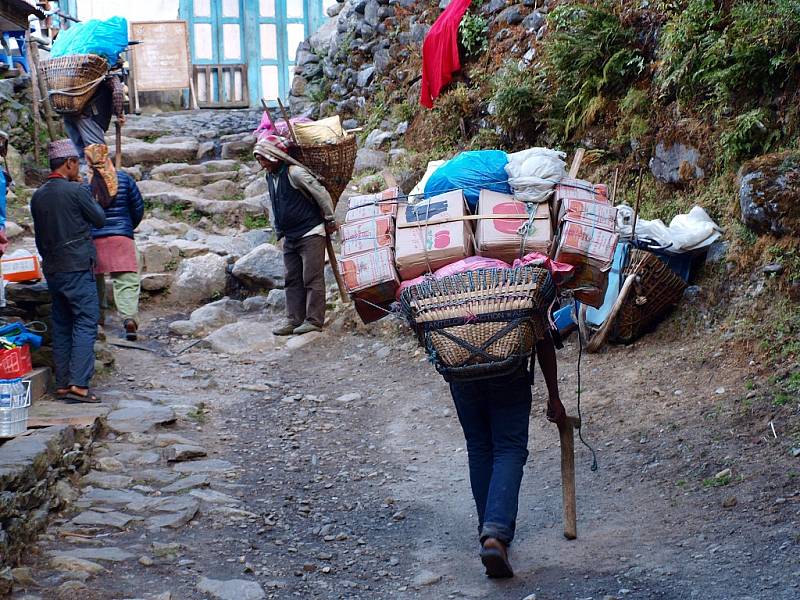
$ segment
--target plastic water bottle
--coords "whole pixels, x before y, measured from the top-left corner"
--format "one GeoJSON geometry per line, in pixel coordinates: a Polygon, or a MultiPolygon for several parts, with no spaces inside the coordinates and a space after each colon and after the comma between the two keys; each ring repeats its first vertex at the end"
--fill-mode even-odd
{"type": "Polygon", "coordinates": [[[17,408],[25,406],[26,402],[26,387],[20,378],[12,380],[12,403],[13,407],[17,408]]]}
{"type": "Polygon", "coordinates": [[[4,408],[8,409],[13,407],[13,386],[11,380],[0,380],[0,409],[4,408]]]}

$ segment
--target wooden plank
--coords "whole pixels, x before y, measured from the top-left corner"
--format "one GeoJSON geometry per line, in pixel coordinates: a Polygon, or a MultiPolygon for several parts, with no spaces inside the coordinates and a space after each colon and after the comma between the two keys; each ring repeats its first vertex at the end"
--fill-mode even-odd
{"type": "Polygon", "coordinates": [[[580,169],[581,164],[585,155],[585,148],[579,148],[576,152],[568,176],[571,178],[576,178],[578,173],[580,169]]]}

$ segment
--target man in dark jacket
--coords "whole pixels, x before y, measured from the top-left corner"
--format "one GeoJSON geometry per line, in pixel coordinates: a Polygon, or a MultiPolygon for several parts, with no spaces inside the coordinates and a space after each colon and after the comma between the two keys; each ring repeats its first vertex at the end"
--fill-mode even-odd
{"type": "Polygon", "coordinates": [[[117,183],[117,192],[108,205],[103,207],[106,217],[105,226],[99,228],[95,227],[92,231],[98,259],[95,271],[101,308],[101,321],[103,323],[102,313],[106,305],[105,296],[105,275],[109,274],[112,280],[114,303],[118,313],[122,319],[127,340],[136,340],[138,327],[138,305],[140,293],[140,274],[138,254],[134,241],[134,230],[142,220],[144,212],[144,203],[136,182],[126,173],[120,171],[116,173],[117,183]]]}
{"type": "Polygon", "coordinates": [[[105,223],[105,214],[99,205],[95,203],[88,189],[79,183],[79,154],[69,139],[52,142],[49,146],[49,154],[51,173],[47,180],[32,196],[30,207],[34,223],[36,246],[42,258],[42,267],[52,299],[53,345],[57,395],[72,401],[85,402],[99,402],[88,388],[94,373],[94,344],[96,340],[99,309],[94,274],[96,255],[91,236],[91,227],[102,227],[105,223]]]}
{"type": "Polygon", "coordinates": [[[336,227],[332,201],[328,192],[311,173],[290,157],[285,140],[273,135],[261,139],[254,149],[254,156],[265,170],[272,206],[273,223],[279,239],[284,239],[283,243],[287,313],[287,322],[272,331],[276,335],[302,334],[321,330],[324,323],[326,304],[324,273],[326,245],[326,235],[335,231],[336,227]]]}

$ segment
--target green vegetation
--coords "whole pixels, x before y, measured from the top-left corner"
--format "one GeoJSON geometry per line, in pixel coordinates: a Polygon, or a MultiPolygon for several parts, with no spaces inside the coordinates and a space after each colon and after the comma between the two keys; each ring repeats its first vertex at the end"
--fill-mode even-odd
{"type": "Polygon", "coordinates": [[[463,17],[459,27],[459,39],[468,57],[475,57],[485,53],[489,46],[488,35],[488,24],[485,18],[480,15],[469,12],[463,17]]]}
{"type": "Polygon", "coordinates": [[[509,63],[499,70],[490,80],[492,91],[492,99],[495,109],[495,120],[508,136],[516,136],[524,140],[533,139],[536,133],[541,130],[544,124],[536,115],[542,112],[545,105],[545,81],[542,72],[531,69],[520,69],[517,64],[509,63]]]}
{"type": "Polygon", "coordinates": [[[748,158],[770,151],[782,135],[780,128],[776,127],[774,123],[770,123],[771,115],[766,109],[757,108],[740,115],[733,120],[732,126],[721,133],[720,138],[720,146],[722,150],[722,160],[724,165],[731,166],[748,158]]]}
{"type": "Polygon", "coordinates": [[[731,105],[753,106],[761,96],[778,95],[800,66],[800,3],[796,0],[754,0],[720,3],[713,0],[690,0],[676,4],[674,15],[665,26],[659,55],[664,64],[657,79],[661,92],[685,103],[703,103],[718,109],[731,105]]]}
{"type": "Polygon", "coordinates": [[[546,53],[556,91],[553,98],[551,121],[565,139],[597,122],[612,100],[616,99],[644,72],[646,64],[643,54],[636,46],[636,33],[632,28],[624,26],[620,20],[611,10],[610,3],[602,2],[595,6],[583,3],[561,4],[550,14],[549,23],[553,31],[546,53]]]}
{"type": "Polygon", "coordinates": [[[264,229],[269,227],[270,223],[269,219],[266,214],[257,215],[247,214],[244,218],[244,226],[248,229],[264,229]]]}
{"type": "Polygon", "coordinates": [[[705,487],[721,487],[729,485],[732,481],[732,476],[729,472],[723,475],[718,477],[717,476],[704,479],[701,484],[705,487]]]}

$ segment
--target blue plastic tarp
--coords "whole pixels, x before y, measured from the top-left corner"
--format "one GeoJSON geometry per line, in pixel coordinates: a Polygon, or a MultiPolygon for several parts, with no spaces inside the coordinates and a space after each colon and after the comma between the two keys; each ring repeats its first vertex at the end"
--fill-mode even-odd
{"type": "Polygon", "coordinates": [[[128,46],[128,28],[127,19],[120,17],[113,17],[105,21],[93,19],[83,23],[74,24],[68,29],[61,31],[52,45],[51,58],[81,54],[95,54],[103,57],[112,65],[116,64],[120,54],[128,46]]]}
{"type": "Polygon", "coordinates": [[[509,161],[506,153],[499,150],[464,151],[441,166],[432,174],[425,186],[425,197],[430,197],[457,189],[462,189],[471,210],[476,212],[480,190],[485,189],[507,194],[511,194],[511,189],[508,183],[508,176],[505,170],[505,166],[509,161]]]}

